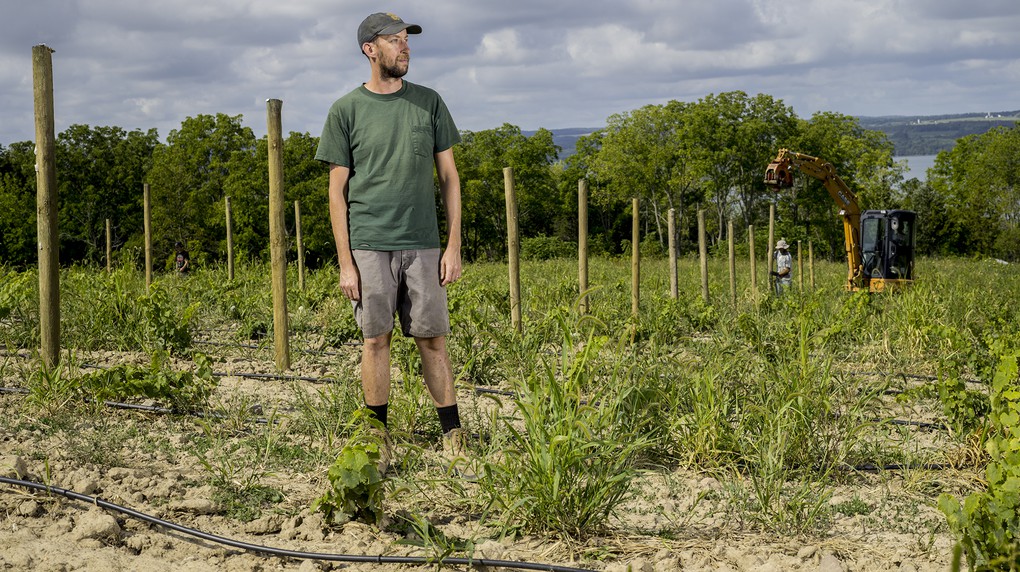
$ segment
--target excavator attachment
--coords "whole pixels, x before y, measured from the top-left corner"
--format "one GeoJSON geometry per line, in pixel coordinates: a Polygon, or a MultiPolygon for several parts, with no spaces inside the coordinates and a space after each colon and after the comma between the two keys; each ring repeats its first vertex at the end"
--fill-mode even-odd
{"type": "Polygon", "coordinates": [[[777,188],[777,189],[793,187],[793,175],[790,168],[790,161],[781,155],[780,157],[770,163],[766,170],[764,183],[768,186],[777,188]]]}

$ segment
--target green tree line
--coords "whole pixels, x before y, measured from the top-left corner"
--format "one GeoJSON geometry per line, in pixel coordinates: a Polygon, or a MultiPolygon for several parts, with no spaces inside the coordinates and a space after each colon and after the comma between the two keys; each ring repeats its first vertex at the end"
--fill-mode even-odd
{"type": "MultiPolygon", "coordinates": [[[[994,256],[1010,260],[1020,259],[1018,220],[1020,209],[1020,131],[1014,126],[960,139],[953,150],[941,153],[927,181],[903,180],[904,167],[893,160],[893,145],[884,133],[866,129],[853,117],[825,111],[803,120],[779,99],[737,91],[709,95],[697,101],[650,105],[608,117],[606,127],[578,140],[576,152],[562,161],[551,132],[543,128],[528,137],[514,124],[477,132],[466,131],[454,151],[460,174],[464,208],[464,252],[466,260],[490,260],[504,257],[506,236],[503,168],[513,167],[524,250],[544,256],[571,251],[577,236],[577,180],[586,179],[590,189],[589,224],[591,251],[613,255],[630,249],[631,198],[639,198],[644,252],[663,253],[668,241],[667,212],[675,211],[680,254],[695,250],[697,210],[705,210],[713,246],[724,243],[727,222],[734,221],[742,245],[751,224],[765,234],[770,204],[777,207],[777,235],[789,240],[813,241],[816,253],[836,260],[842,256],[842,228],[836,208],[818,181],[801,177],[793,189],[775,194],[762,184],[764,169],[781,146],[827,159],[860,198],[862,209],[910,208],[919,212],[918,250],[924,254],[994,256]]],[[[189,116],[161,142],[155,130],[127,132],[120,128],[73,125],[56,137],[56,161],[59,201],[60,260],[62,264],[103,264],[107,219],[111,220],[115,264],[139,265],[143,256],[143,184],[150,185],[155,259],[168,260],[175,241],[186,243],[196,264],[218,263],[226,258],[225,198],[230,197],[236,255],[242,258],[268,260],[268,145],[242,124],[242,115],[189,116]]],[[[0,148],[0,262],[17,267],[36,263],[35,159],[33,142],[17,142],[0,148]]],[[[330,263],[336,256],[327,213],[327,168],[313,159],[318,137],[292,131],[283,142],[285,199],[301,203],[303,242],[309,267],[330,263]]],[[[294,211],[288,207],[288,231],[294,235],[294,211]]]]}

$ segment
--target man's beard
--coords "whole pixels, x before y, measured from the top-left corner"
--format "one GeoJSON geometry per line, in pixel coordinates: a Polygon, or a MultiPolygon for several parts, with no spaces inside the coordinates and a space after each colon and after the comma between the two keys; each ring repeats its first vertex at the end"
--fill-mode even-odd
{"type": "Polygon", "coordinates": [[[396,61],[395,63],[388,65],[383,63],[380,67],[381,74],[383,79],[398,79],[403,77],[408,72],[408,66],[406,63],[402,68],[396,61]]]}

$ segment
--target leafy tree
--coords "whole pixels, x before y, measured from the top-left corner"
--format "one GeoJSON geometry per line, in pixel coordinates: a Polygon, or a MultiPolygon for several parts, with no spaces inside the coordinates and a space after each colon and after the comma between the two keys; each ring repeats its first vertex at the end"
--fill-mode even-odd
{"type": "MultiPolygon", "coordinates": [[[[318,143],[318,138],[306,133],[291,132],[284,144],[284,179],[285,193],[289,201],[300,201],[301,209],[302,239],[306,254],[306,264],[310,267],[321,266],[325,261],[336,259],[336,250],[328,210],[328,168],[314,158],[318,143]]],[[[293,223],[288,226],[293,229],[293,223]]]]}
{"type": "Polygon", "coordinates": [[[463,249],[466,260],[502,258],[506,244],[506,229],[505,190],[503,168],[513,168],[518,201],[518,216],[522,235],[533,236],[552,233],[555,225],[558,202],[556,181],[550,166],[557,160],[559,149],[553,142],[551,133],[543,128],[530,137],[524,136],[518,127],[506,123],[500,128],[476,132],[463,132],[461,141],[454,150],[461,182],[463,215],[463,249]]]}
{"type": "Polygon", "coordinates": [[[589,190],[588,212],[589,252],[594,253],[617,253],[616,245],[630,238],[630,218],[625,214],[626,204],[625,198],[615,197],[606,191],[606,182],[602,180],[594,166],[602,147],[605,130],[598,130],[590,134],[580,137],[575,146],[575,153],[566,158],[559,179],[560,196],[564,202],[563,211],[565,216],[570,217],[570,223],[564,222],[561,237],[569,233],[572,238],[577,236],[577,198],[578,180],[585,179],[589,190]]]}
{"type": "Polygon", "coordinates": [[[187,242],[194,261],[209,257],[221,258],[225,253],[225,235],[224,198],[231,195],[235,243],[243,253],[259,254],[268,242],[268,216],[261,216],[259,205],[267,203],[268,185],[264,183],[265,162],[259,164],[257,142],[250,128],[241,126],[242,116],[219,114],[188,117],[179,128],[170,132],[166,144],[155,149],[149,180],[151,189],[154,247],[157,260],[169,255],[175,241],[187,242]]]}
{"type": "MultiPolygon", "coordinates": [[[[1020,250],[1017,246],[1020,205],[1020,125],[1010,129],[1002,128],[960,139],[952,150],[940,153],[929,173],[929,182],[933,194],[944,202],[944,208],[952,223],[945,228],[931,228],[936,234],[938,246],[934,251],[949,254],[973,253],[998,256],[1012,260],[1020,258],[1020,250]]],[[[912,196],[911,200],[916,202],[924,197],[912,196]]]]}
{"type": "Polygon", "coordinates": [[[667,210],[676,209],[678,231],[694,243],[695,229],[695,208],[711,208],[717,238],[721,240],[725,219],[742,215],[745,223],[750,224],[757,218],[763,190],[761,178],[765,166],[777,151],[777,142],[789,138],[796,130],[795,116],[790,108],[764,94],[751,98],[741,91],[707,96],[696,103],[670,102],[662,106],[651,105],[632,112],[612,116],[602,138],[601,145],[592,169],[604,184],[596,198],[606,203],[636,196],[650,215],[661,243],[668,239],[664,228],[667,210]]]}
{"type": "Polygon", "coordinates": [[[35,263],[37,259],[36,241],[37,233],[35,161],[34,145],[31,141],[13,143],[6,149],[0,144],[0,262],[6,263],[21,267],[35,263]]]}
{"type": "Polygon", "coordinates": [[[649,105],[633,111],[611,116],[602,136],[600,149],[592,167],[598,178],[605,184],[593,190],[592,201],[604,207],[625,204],[632,198],[639,198],[639,207],[647,213],[646,221],[651,220],[661,244],[667,240],[665,222],[669,209],[676,209],[681,228],[687,204],[700,200],[704,192],[700,185],[704,163],[702,150],[694,144],[689,132],[691,121],[687,113],[690,105],[673,100],[665,105],[649,105]]]}
{"type": "Polygon", "coordinates": [[[769,204],[771,198],[763,193],[762,177],[765,167],[775,155],[782,141],[786,141],[797,132],[798,122],[792,108],[764,93],[751,97],[741,91],[706,96],[692,107],[697,123],[692,144],[701,146],[706,150],[704,172],[707,178],[708,199],[714,208],[714,214],[717,221],[716,236],[722,241],[723,226],[728,218],[741,218],[745,227],[766,216],[768,211],[762,208],[769,204]]]}
{"type": "Polygon", "coordinates": [[[143,233],[142,185],[151,162],[151,156],[158,143],[158,135],[154,128],[145,133],[136,130],[126,134],[120,127],[91,127],[87,125],[73,125],[56,137],[56,167],[58,172],[59,214],[59,225],[62,259],[65,263],[81,261],[100,263],[105,255],[106,219],[111,221],[115,248],[120,247],[129,236],[143,233]]]}

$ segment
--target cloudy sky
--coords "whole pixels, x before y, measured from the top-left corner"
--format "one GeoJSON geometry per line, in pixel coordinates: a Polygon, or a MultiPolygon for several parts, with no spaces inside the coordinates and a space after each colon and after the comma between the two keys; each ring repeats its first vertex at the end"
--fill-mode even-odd
{"type": "Polygon", "coordinates": [[[368,67],[355,42],[357,25],[369,12],[390,11],[424,27],[424,34],[412,38],[410,80],[436,88],[444,97],[461,129],[476,131],[511,123],[524,129],[602,126],[610,115],[672,100],[694,101],[709,94],[737,90],[780,98],[805,119],[819,110],[858,115],[919,115],[1020,110],[1020,3],[1016,0],[541,0],[392,0],[386,3],[351,0],[0,0],[0,144],[34,139],[31,46],[45,44],[53,48],[56,130],[75,124],[118,126],[127,130],[156,128],[162,140],[188,116],[222,113],[241,116],[259,137],[266,132],[266,98],[283,99],[283,130],[318,134],[331,101],[368,79],[368,67]]]}

